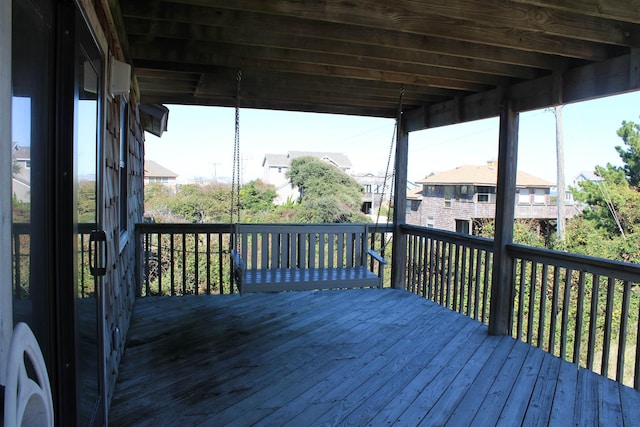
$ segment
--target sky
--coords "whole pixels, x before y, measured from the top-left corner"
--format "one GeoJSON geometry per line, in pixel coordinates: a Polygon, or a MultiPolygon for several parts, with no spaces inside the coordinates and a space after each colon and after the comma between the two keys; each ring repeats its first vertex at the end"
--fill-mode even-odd
{"type": "MultiPolygon", "coordinates": [[[[265,154],[285,154],[289,151],[311,151],[342,152],[350,158],[355,173],[385,173],[390,149],[394,136],[395,120],[326,114],[240,109],[240,150],[242,183],[262,177],[262,164],[265,154]]],[[[146,132],[145,159],[155,161],[177,173],[180,183],[200,178],[207,180],[229,180],[232,173],[235,117],[234,109],[227,108],[168,105],[169,111],[168,131],[159,138],[146,132]]],[[[623,143],[616,133],[624,120],[640,123],[640,91],[628,94],[568,105],[563,107],[563,128],[565,152],[565,179],[569,185],[580,171],[593,171],[596,165],[622,164],[614,147],[623,143]]],[[[498,118],[409,133],[408,181],[421,179],[433,172],[448,170],[466,164],[481,165],[498,157],[498,118]]],[[[518,169],[556,183],[555,116],[550,110],[538,110],[520,114],[518,161],[518,169]]]]}

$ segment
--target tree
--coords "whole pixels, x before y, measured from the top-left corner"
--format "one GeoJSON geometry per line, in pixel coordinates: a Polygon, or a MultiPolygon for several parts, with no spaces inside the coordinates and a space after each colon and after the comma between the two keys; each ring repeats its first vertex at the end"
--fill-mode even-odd
{"type": "Polygon", "coordinates": [[[599,182],[587,181],[581,182],[579,188],[572,188],[574,198],[586,204],[582,217],[573,221],[579,225],[571,227],[571,239],[567,239],[567,250],[574,252],[616,259],[629,262],[640,262],[640,256],[637,252],[637,245],[640,240],[640,178],[640,127],[634,123],[623,121],[622,126],[616,133],[622,138],[624,145],[615,147],[624,164],[621,168],[610,164],[595,167],[595,174],[601,178],[599,182]]]}
{"type": "Polygon", "coordinates": [[[255,180],[243,185],[240,189],[240,201],[242,209],[249,212],[256,213],[269,212],[273,210],[274,206],[273,202],[277,195],[274,185],[267,184],[260,180],[255,180]]]}
{"type": "Polygon", "coordinates": [[[297,218],[299,222],[319,222],[328,223],[363,222],[368,219],[360,212],[363,193],[363,189],[356,180],[339,169],[314,157],[301,157],[293,160],[287,174],[292,186],[297,187],[301,193],[297,218]]]}

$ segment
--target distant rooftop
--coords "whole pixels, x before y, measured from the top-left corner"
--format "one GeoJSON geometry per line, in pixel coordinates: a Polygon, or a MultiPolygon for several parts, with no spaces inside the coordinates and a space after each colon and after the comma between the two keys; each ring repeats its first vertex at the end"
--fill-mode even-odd
{"type": "MultiPolygon", "coordinates": [[[[431,185],[478,185],[495,186],[497,182],[497,162],[489,162],[484,165],[465,165],[449,170],[441,172],[436,172],[425,178],[416,182],[420,184],[431,185]]],[[[516,181],[517,187],[553,187],[555,184],[542,178],[524,172],[518,171],[516,181]]]]}
{"type": "Polygon", "coordinates": [[[342,169],[348,169],[352,168],[352,164],[348,157],[344,153],[328,152],[296,151],[290,151],[286,154],[265,154],[263,162],[263,166],[268,165],[272,167],[289,167],[291,160],[301,157],[314,157],[328,162],[342,169]]]}
{"type": "Polygon", "coordinates": [[[162,177],[175,178],[179,175],[154,161],[150,160],[145,160],[144,169],[144,177],[162,177]]]}

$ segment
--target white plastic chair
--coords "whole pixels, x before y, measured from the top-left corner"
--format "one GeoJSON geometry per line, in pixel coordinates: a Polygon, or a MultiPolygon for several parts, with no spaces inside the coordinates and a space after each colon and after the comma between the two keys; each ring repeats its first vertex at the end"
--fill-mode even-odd
{"type": "Polygon", "coordinates": [[[49,379],[41,350],[34,335],[28,325],[24,323],[18,323],[14,329],[8,356],[7,373],[7,379],[5,389],[4,416],[4,423],[5,427],[32,426],[54,426],[54,420],[53,403],[49,379]],[[25,365],[25,355],[27,356],[34,370],[37,382],[28,376],[27,369],[25,365]]]}

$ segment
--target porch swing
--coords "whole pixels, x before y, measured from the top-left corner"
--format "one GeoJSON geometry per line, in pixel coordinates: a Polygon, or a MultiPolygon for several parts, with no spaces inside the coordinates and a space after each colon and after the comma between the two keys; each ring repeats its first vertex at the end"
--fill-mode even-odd
{"type": "Polygon", "coordinates": [[[235,129],[231,215],[232,238],[230,240],[230,250],[232,261],[232,276],[240,294],[252,292],[274,292],[304,290],[373,287],[381,288],[383,284],[384,268],[387,262],[382,256],[369,247],[369,226],[365,224],[240,224],[239,141],[239,115],[241,72],[238,72],[235,114],[235,129]],[[377,272],[372,271],[374,264],[377,264],[377,272]],[[234,208],[237,213],[234,218],[234,208]]]}

